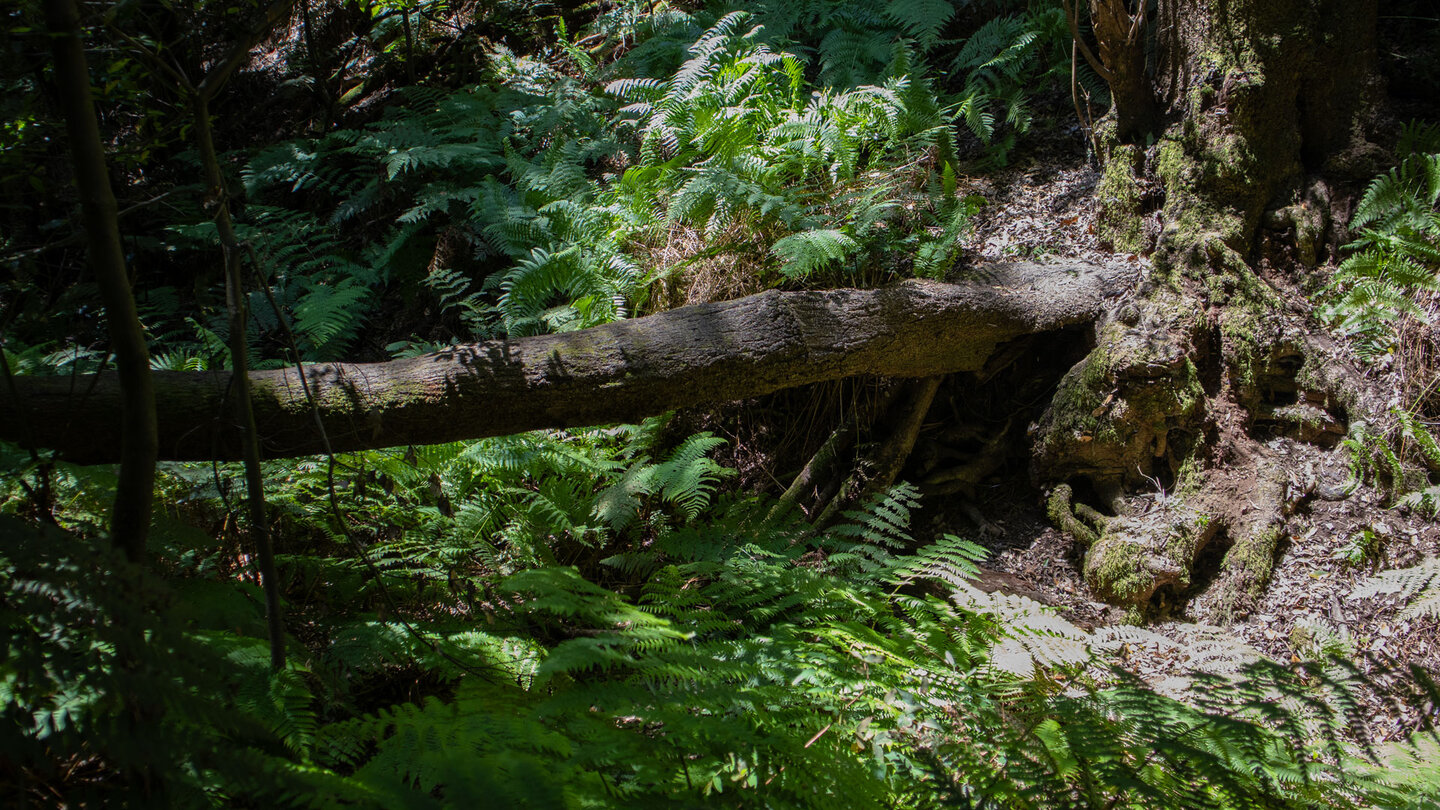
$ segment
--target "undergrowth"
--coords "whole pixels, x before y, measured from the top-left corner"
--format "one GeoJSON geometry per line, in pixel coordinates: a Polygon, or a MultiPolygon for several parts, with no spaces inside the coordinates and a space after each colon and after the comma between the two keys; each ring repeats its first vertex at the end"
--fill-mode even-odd
{"type": "MultiPolygon", "coordinates": [[[[1349,669],[1256,663],[1227,676],[1196,676],[1185,701],[1161,696],[1107,663],[1106,643],[1023,599],[987,595],[968,584],[984,551],[954,536],[917,549],[907,527],[917,492],[902,484],[822,534],[794,517],[767,518],[768,505],[718,491],[728,472],[709,458],[719,441],[702,433],[662,450],[660,420],[613,430],[544,433],[438,447],[273,466],[268,479],[277,520],[292,654],[288,669],[270,674],[258,591],[226,526],[233,518],[211,469],[173,464],[166,479],[173,509],[156,523],[157,578],[138,574],[85,539],[6,520],[3,580],[9,628],[5,682],[11,780],[69,797],[178,806],[453,807],[495,803],[518,807],[670,805],[812,807],[1071,807],[1357,806],[1433,794],[1356,771],[1364,750],[1343,742],[1360,723],[1349,669]]],[[[62,502],[53,519],[77,527],[83,503],[62,502]]]]}
{"type": "MultiPolygon", "coordinates": [[[[966,172],[1000,165],[1033,121],[1029,94],[1062,80],[1068,68],[1068,36],[1060,9],[1000,2],[982,25],[952,3],[808,0],[688,9],[630,1],[607,7],[573,36],[556,15],[554,49],[522,54],[489,42],[478,82],[457,88],[412,85],[395,90],[382,113],[318,135],[233,151],[223,161],[237,168],[230,199],[247,271],[249,367],[276,368],[290,363],[422,354],[453,342],[577,329],[669,306],[783,286],[873,286],[908,276],[944,279],[960,258],[959,244],[979,200],[963,193],[966,172]]],[[[157,369],[194,371],[229,367],[228,324],[218,277],[218,235],[202,200],[177,194],[157,229],[129,239],[137,258],[187,268],[166,281],[141,282],[135,291],[157,369]]],[[[7,334],[6,353],[27,373],[90,372],[107,362],[102,336],[88,321],[60,342],[33,325],[7,334]]],[[[372,3],[370,44],[387,64],[410,64],[446,11],[433,3],[372,3]]],[[[63,312],[85,312],[82,302],[55,301],[63,312]]]]}
{"type": "MultiPolygon", "coordinates": [[[[909,530],[917,490],[895,486],[824,532],[729,488],[713,434],[673,439],[661,421],[267,463],[264,471],[286,619],[288,665],[271,672],[262,605],[231,467],[166,463],[146,571],[101,549],[112,472],[0,447],[0,611],[6,619],[0,680],[0,785],[34,804],[193,807],[1196,807],[1420,806],[1440,799],[1434,768],[1394,771],[1363,744],[1354,670],[1344,665],[1253,663],[1219,674],[1195,674],[1182,697],[1162,695],[1112,665],[1111,651],[1133,628],[1088,633],[1028,600],[988,594],[971,585],[984,550],[955,536],[921,546],[909,530]]],[[[453,341],[574,330],[707,296],[697,278],[725,274],[736,293],[776,286],[878,285],[899,277],[947,278],[977,199],[963,196],[966,171],[1000,165],[1032,124],[1028,94],[1066,70],[1068,34],[1060,9],[995,2],[1005,13],[973,26],[963,4],[917,0],[797,0],[689,10],[638,1],[608,4],[573,37],[557,14],[555,48],[532,55],[489,44],[481,83],[456,89],[419,85],[396,91],[386,112],[356,124],[228,155],[238,179],[232,200],[251,288],[246,344],[252,367],[428,352],[453,341]],[[429,328],[383,346],[374,341],[398,308],[426,314],[429,328]]],[[[1396,295],[1411,295],[1433,247],[1433,154],[1408,160],[1367,196],[1355,226],[1366,228],[1334,288],[1338,327],[1383,353],[1396,295]]],[[[199,273],[193,287],[143,283],[136,293],[157,369],[200,371],[231,365],[218,291],[199,273]]],[[[441,7],[437,2],[366,4],[378,53],[412,69],[441,7]]],[[[212,216],[195,200],[129,249],[204,266],[217,252],[212,216]]],[[[4,362],[16,374],[90,372],[109,363],[102,342],[6,339],[4,362]]],[[[1351,438],[1359,477],[1405,482],[1404,446],[1360,431],[1351,438]]],[[[1434,572],[1424,567],[1383,580],[1431,611],[1434,572]]],[[[1424,736],[1386,755],[1415,766],[1431,756],[1433,739],[1424,736]]],[[[1398,417],[1422,457],[1440,463],[1425,425],[1398,417]]],[[[82,312],[86,289],[53,307],[82,312]]],[[[1434,496],[1394,491],[1434,510],[1434,496]]]]}

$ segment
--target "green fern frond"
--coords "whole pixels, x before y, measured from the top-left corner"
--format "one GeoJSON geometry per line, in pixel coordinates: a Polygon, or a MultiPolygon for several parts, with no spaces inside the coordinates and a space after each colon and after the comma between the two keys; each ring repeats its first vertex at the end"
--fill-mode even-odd
{"type": "Polygon", "coordinates": [[[1419,153],[1429,154],[1440,153],[1440,125],[1426,122],[1417,119],[1409,122],[1402,126],[1396,149],[1397,155],[1406,156],[1419,153]]]}
{"type": "Polygon", "coordinates": [[[1399,166],[1376,178],[1362,196],[1351,219],[1351,228],[1358,229],[1368,227],[1377,231],[1393,230],[1402,224],[1425,229],[1425,220],[1440,199],[1440,154],[1413,154],[1406,157],[1399,166]]]}
{"type": "MultiPolygon", "coordinates": [[[[669,84],[668,92],[671,97],[689,90],[714,73],[719,68],[712,57],[723,49],[731,38],[737,36],[738,30],[750,20],[750,15],[743,11],[732,11],[721,18],[690,47],[691,57],[677,70],[669,84]]],[[[753,35],[753,31],[746,38],[753,35]]]]}
{"type": "Polygon", "coordinates": [[[706,456],[725,442],[707,433],[699,433],[689,438],[673,451],[664,463],[650,464],[644,456],[630,466],[620,478],[597,495],[593,507],[594,515],[616,532],[625,530],[638,518],[646,496],[656,496],[662,502],[675,506],[684,520],[694,520],[709,504],[719,480],[734,473],[706,456]]]}
{"type": "Polygon", "coordinates": [[[819,229],[790,235],[777,241],[771,246],[771,252],[783,261],[780,273],[789,279],[800,279],[846,258],[860,249],[860,245],[851,237],[840,230],[830,229],[819,229]]]}
{"type": "Polygon", "coordinates": [[[1404,808],[1415,810],[1440,802],[1440,740],[1432,731],[1415,733],[1407,740],[1386,745],[1376,763],[1356,763],[1371,773],[1374,781],[1373,792],[1366,797],[1376,806],[1404,808]]]}
{"type": "Polygon", "coordinates": [[[206,357],[182,350],[173,352],[157,353],[151,355],[150,366],[152,370],[179,371],[204,371],[209,369],[209,363],[206,357]]]}
{"type": "Polygon", "coordinates": [[[552,311],[557,302],[564,305],[581,298],[590,297],[596,300],[611,301],[605,281],[581,260],[578,247],[569,247],[555,253],[539,248],[532,250],[530,255],[505,276],[501,286],[503,292],[498,304],[507,333],[516,336],[538,334],[555,325],[582,328],[590,323],[576,323],[578,313],[568,315],[562,310],[552,311]]]}
{"type": "Polygon", "coordinates": [[[336,284],[306,283],[294,310],[295,319],[294,328],[297,334],[305,340],[311,357],[318,360],[338,360],[358,334],[364,322],[364,314],[369,309],[363,304],[371,294],[369,288],[348,277],[336,284]]]}
{"type": "Polygon", "coordinates": [[[916,551],[904,560],[894,571],[892,575],[896,584],[905,584],[918,579],[930,580],[945,583],[955,587],[964,587],[980,574],[978,563],[990,556],[986,549],[972,542],[950,535],[945,535],[940,541],[916,551]]]}
{"type": "Polygon", "coordinates": [[[988,143],[994,134],[994,114],[988,110],[990,98],[983,91],[976,89],[971,89],[956,104],[957,115],[962,119],[973,134],[983,142],[988,143]]]}
{"type": "Polygon", "coordinates": [[[954,3],[949,0],[892,0],[885,6],[885,14],[898,24],[907,35],[916,39],[922,47],[930,47],[938,41],[940,32],[954,15],[956,10],[954,3]]]}
{"type": "Polygon", "coordinates": [[[716,486],[722,478],[736,474],[734,470],[721,466],[707,455],[725,444],[725,440],[706,433],[698,433],[688,438],[668,456],[666,460],[654,467],[650,482],[654,493],[664,501],[676,505],[687,520],[695,520],[709,504],[716,486]]]}

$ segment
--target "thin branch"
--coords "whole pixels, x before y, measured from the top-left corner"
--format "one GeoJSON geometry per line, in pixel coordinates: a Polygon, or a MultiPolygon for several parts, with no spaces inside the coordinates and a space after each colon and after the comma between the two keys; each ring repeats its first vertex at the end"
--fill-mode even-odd
{"type": "MultiPolygon", "coordinates": [[[[77,229],[73,234],[58,240],[34,247],[24,249],[0,256],[0,262],[10,262],[42,254],[52,250],[73,246],[84,241],[85,236],[82,230],[77,229]]],[[[176,189],[161,194],[151,199],[136,203],[117,212],[117,217],[124,217],[131,213],[158,203],[175,193],[176,189]]]]}
{"type": "Polygon", "coordinates": [[[107,29],[130,45],[134,54],[151,66],[170,76],[186,94],[191,94],[195,93],[195,86],[190,80],[179,68],[168,63],[147,45],[143,42],[110,23],[107,29]]]}
{"type": "Polygon", "coordinates": [[[1063,0],[1063,5],[1073,41],[1079,48],[1086,60],[1102,79],[1109,83],[1114,81],[1115,76],[1092,51],[1079,32],[1078,23],[1078,7],[1075,0],[1063,0]]]}
{"type": "Polygon", "coordinates": [[[254,46],[284,19],[288,19],[296,0],[277,0],[268,7],[256,25],[236,39],[229,52],[217,63],[207,70],[204,78],[196,89],[198,95],[207,101],[212,99],[235,71],[247,61],[254,46]]]}

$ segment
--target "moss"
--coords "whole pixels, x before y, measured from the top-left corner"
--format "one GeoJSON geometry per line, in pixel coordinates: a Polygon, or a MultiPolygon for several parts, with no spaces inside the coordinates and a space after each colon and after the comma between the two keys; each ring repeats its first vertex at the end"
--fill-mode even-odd
{"type": "Polygon", "coordinates": [[[1214,535],[1219,523],[1214,515],[1194,508],[1181,500],[1169,502],[1161,511],[1138,517],[1115,519],[1087,556],[1085,570],[1087,583],[1101,599],[1122,604],[1137,604],[1148,599],[1162,586],[1172,585],[1183,588],[1191,586],[1193,566],[1200,551],[1214,535]]]}
{"type": "Polygon", "coordinates": [[[1141,252],[1146,248],[1141,220],[1141,190],[1137,177],[1141,170],[1144,155],[1140,146],[1131,144],[1117,146],[1112,149],[1096,192],[1100,207],[1097,230],[1101,239],[1110,242],[1118,252],[1141,252]]]}
{"type": "Polygon", "coordinates": [[[1237,585],[1248,597],[1257,598],[1262,595],[1273,571],[1275,551],[1282,533],[1280,525],[1272,525],[1260,531],[1251,537],[1237,542],[1226,555],[1223,566],[1239,575],[1237,585]]]}
{"type": "MultiPolygon", "coordinates": [[[[1213,185],[1207,166],[1194,153],[1210,157],[1204,148],[1193,150],[1177,138],[1167,138],[1159,144],[1154,162],[1155,173],[1166,189],[1164,216],[1166,223],[1158,248],[1157,268],[1164,272],[1177,270],[1194,279],[1206,282],[1214,275],[1208,243],[1217,236],[1226,243],[1244,244],[1244,223],[1236,213],[1216,206],[1211,200],[1225,199],[1225,195],[1201,193],[1213,185]]],[[[1206,139],[1197,134],[1191,139],[1202,144],[1206,139]]]]}
{"type": "Polygon", "coordinates": [[[1327,415],[1318,408],[1307,403],[1293,404],[1274,409],[1272,416],[1277,420],[1295,427],[1319,430],[1325,427],[1327,423],[1327,415]]]}
{"type": "Polygon", "coordinates": [[[1106,324],[1097,338],[1097,349],[1061,381],[1043,423],[1043,434],[1037,445],[1041,468],[1051,460],[1059,464],[1047,470],[1055,480],[1077,474],[1110,480],[1117,484],[1141,485],[1143,476],[1150,475],[1156,458],[1166,459],[1170,433],[1177,428],[1189,435],[1200,435],[1195,416],[1204,411],[1205,395],[1198,370],[1189,356],[1195,336],[1204,325],[1200,316],[1184,297],[1160,291],[1151,295],[1130,324],[1117,319],[1106,324]]]}
{"type": "Polygon", "coordinates": [[[1050,435],[1057,437],[1065,433],[1076,433],[1093,436],[1102,426],[1095,412],[1104,401],[1104,392],[1112,386],[1113,376],[1110,369],[1109,342],[1102,337],[1097,346],[1084,361],[1077,374],[1066,376],[1058,387],[1050,410],[1057,418],[1050,435]]]}
{"type": "Polygon", "coordinates": [[[1214,618],[1222,624],[1227,624],[1241,617],[1245,611],[1243,606],[1261,597],[1273,571],[1275,550],[1282,535],[1282,528],[1276,524],[1265,528],[1248,538],[1241,539],[1228,551],[1222,564],[1228,575],[1220,586],[1215,601],[1214,618]]]}
{"type": "Polygon", "coordinates": [[[1204,542],[1209,538],[1213,517],[1204,513],[1191,513],[1174,524],[1167,535],[1164,547],[1165,556],[1181,573],[1180,584],[1188,587],[1191,583],[1191,576],[1195,561],[1204,542]]]}
{"type": "Polygon", "coordinates": [[[287,409],[310,408],[309,402],[302,396],[292,396],[287,389],[276,380],[251,376],[251,392],[252,407],[258,412],[279,412],[287,409]]]}
{"type": "Polygon", "coordinates": [[[1093,568],[1087,564],[1087,583],[1103,600],[1130,604],[1138,596],[1153,591],[1156,576],[1147,563],[1147,550],[1137,543],[1122,539],[1110,539],[1093,547],[1089,555],[1098,555],[1098,565],[1093,568]]]}
{"type": "Polygon", "coordinates": [[[1203,489],[1205,476],[1201,459],[1193,454],[1183,459],[1176,472],[1174,488],[1176,495],[1182,498],[1192,498],[1199,495],[1203,489]]]}
{"type": "Polygon", "coordinates": [[[1051,523],[1057,526],[1061,526],[1068,516],[1073,518],[1072,506],[1073,498],[1073,489],[1067,484],[1060,484],[1053,489],[1046,502],[1046,513],[1051,523]]]}
{"type": "Polygon", "coordinates": [[[1179,374],[1170,378],[1170,384],[1164,388],[1170,400],[1167,404],[1167,416],[1192,416],[1205,401],[1205,394],[1200,379],[1199,370],[1191,359],[1185,358],[1179,374]]]}
{"type": "Polygon", "coordinates": [[[1061,484],[1055,487],[1047,501],[1047,516],[1056,527],[1072,536],[1078,541],[1087,546],[1091,546],[1098,540],[1098,534],[1087,526],[1076,517],[1073,507],[1073,490],[1068,484],[1061,484]]]}
{"type": "Polygon", "coordinates": [[[1273,319],[1259,306],[1238,303],[1226,310],[1220,324],[1224,359],[1233,374],[1233,386],[1243,392],[1254,389],[1257,381],[1257,373],[1268,355],[1273,338],[1262,333],[1273,329],[1273,319]]]}
{"type": "Polygon", "coordinates": [[[1167,138],[1159,142],[1155,164],[1156,175],[1169,187],[1178,187],[1186,183],[1193,183],[1198,177],[1198,164],[1186,154],[1185,146],[1177,139],[1167,138]]]}

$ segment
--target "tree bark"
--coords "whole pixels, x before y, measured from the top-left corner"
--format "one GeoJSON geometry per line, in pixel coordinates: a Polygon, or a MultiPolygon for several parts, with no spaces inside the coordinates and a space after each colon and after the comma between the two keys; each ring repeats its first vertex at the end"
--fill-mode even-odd
{"type": "Polygon", "coordinates": [[[45,9],[55,59],[56,75],[74,162],[89,255],[104,304],[111,348],[115,356],[118,374],[110,405],[112,456],[121,463],[111,522],[112,539],[132,562],[142,559],[150,524],[157,448],[157,426],[148,350],[131,291],[118,224],[117,206],[105,161],[104,148],[93,107],[87,63],[79,33],[79,15],[73,0],[48,0],[45,9]]]}
{"type": "Polygon", "coordinates": [[[1169,127],[1143,165],[1165,187],[1164,218],[1167,224],[1158,246],[1162,259],[1204,264],[1215,250],[1207,245],[1212,233],[1243,258],[1249,256],[1263,212],[1300,202],[1306,174],[1326,173],[1367,179],[1378,168],[1362,132],[1378,94],[1375,34],[1376,0],[1159,0],[1156,25],[1160,69],[1155,78],[1157,95],[1168,107],[1169,127]]]}
{"type": "MultiPolygon", "coordinates": [[[[322,364],[304,368],[333,450],[344,451],[479,438],[536,429],[627,422],[676,408],[743,399],[799,385],[863,374],[914,378],[982,368],[996,345],[1018,336],[1082,326],[1100,318],[1136,282],[1133,269],[1070,263],[1012,263],[978,268],[974,280],[952,284],[912,280],[879,290],[771,291],[729,302],[693,306],[577,332],[457,346],[437,354],[373,364],[322,364]]],[[[78,464],[115,460],[119,392],[112,374],[99,378],[16,378],[16,393],[0,390],[0,439],[51,448],[78,464]]],[[[230,417],[229,373],[155,372],[162,458],[176,460],[241,458],[241,432],[230,417]]],[[[324,448],[296,369],[251,372],[252,398],[263,454],[271,458],[321,453],[324,448]]]]}
{"type": "Polygon", "coordinates": [[[1132,14],[1127,0],[1089,0],[1090,18],[1098,48],[1092,51],[1084,40],[1079,29],[1079,0],[1065,0],[1064,7],[1072,37],[1090,65],[1108,84],[1111,92],[1117,136],[1122,143],[1135,143],[1153,135],[1158,121],[1159,108],[1153,88],[1146,71],[1146,28],[1149,0],[1139,0],[1132,14]]]}
{"type": "Polygon", "coordinates": [[[1277,437],[1321,445],[1312,424],[1276,404],[1303,402],[1316,418],[1343,430],[1350,420],[1377,417],[1365,394],[1363,376],[1337,362],[1314,330],[1304,290],[1286,274],[1298,260],[1314,265],[1332,216],[1326,175],[1347,179],[1367,178],[1379,168],[1364,132],[1375,97],[1375,0],[1159,0],[1155,6],[1153,95],[1164,111],[1153,142],[1126,142],[1127,94],[1115,93],[1116,110],[1098,134],[1108,161],[1098,189],[1101,234],[1122,249],[1151,253],[1156,272],[1141,294],[1097,329],[1097,349],[1067,374],[1034,433],[1032,475],[1038,484],[1053,487],[1048,509],[1056,524],[1088,544],[1085,575],[1095,594],[1142,609],[1162,590],[1192,588],[1191,568],[1212,537],[1224,536],[1233,543],[1218,581],[1220,619],[1241,616],[1265,586],[1290,501],[1268,442],[1277,437]],[[1289,261],[1273,263],[1258,248],[1262,239],[1294,242],[1289,261]],[[1086,481],[1095,504],[1075,502],[1070,484],[1086,481]],[[1167,509],[1142,510],[1147,497],[1167,509]],[[1275,233],[1277,221],[1295,232],[1275,233]]]}

